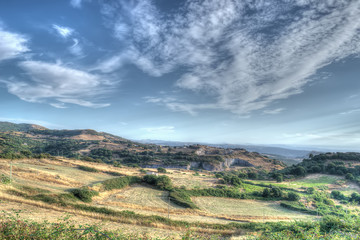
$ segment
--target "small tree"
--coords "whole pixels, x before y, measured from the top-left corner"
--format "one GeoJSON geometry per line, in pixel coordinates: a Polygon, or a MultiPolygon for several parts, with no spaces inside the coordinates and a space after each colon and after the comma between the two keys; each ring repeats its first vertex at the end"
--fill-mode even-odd
{"type": "Polygon", "coordinates": [[[266,198],[270,196],[270,192],[269,188],[264,188],[262,195],[265,199],[266,198]]]}
{"type": "Polygon", "coordinates": [[[276,177],[276,181],[278,182],[282,182],[283,180],[283,175],[282,174],[278,174],[276,177]]]}
{"type": "Polygon", "coordinates": [[[157,171],[160,173],[166,173],[167,172],[165,168],[161,167],[157,168],[157,171]]]}
{"type": "Polygon", "coordinates": [[[300,200],[300,196],[298,194],[291,192],[289,193],[288,194],[288,200],[292,201],[296,201],[300,200]]]}
{"type": "Polygon", "coordinates": [[[355,179],[355,178],[351,173],[347,173],[345,176],[346,179],[351,181],[355,179]]]}

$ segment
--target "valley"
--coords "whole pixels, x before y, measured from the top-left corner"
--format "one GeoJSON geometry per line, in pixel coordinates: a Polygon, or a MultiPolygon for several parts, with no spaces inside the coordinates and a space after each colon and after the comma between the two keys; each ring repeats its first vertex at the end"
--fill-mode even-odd
{"type": "MultiPolygon", "coordinates": [[[[175,147],[141,144],[104,133],[99,133],[92,130],[50,130],[40,127],[27,126],[26,129],[18,129],[25,126],[9,125],[1,131],[0,151],[0,198],[1,202],[0,209],[4,213],[1,222],[10,223],[14,220],[40,224],[49,229],[61,222],[64,229],[72,229],[79,225],[93,230],[79,233],[91,239],[99,232],[111,235],[110,239],[272,239],[273,234],[286,234],[286,229],[301,226],[303,233],[296,239],[302,239],[313,231],[318,231],[319,236],[337,237],[328,229],[322,229],[323,224],[340,219],[345,219],[351,226],[345,228],[337,224],[330,225],[340,231],[355,233],[359,225],[351,223],[358,220],[360,198],[358,182],[360,173],[357,153],[330,153],[314,155],[298,164],[287,166],[281,162],[244,149],[225,149],[200,145],[175,147]],[[58,151],[63,151],[63,156],[56,155],[58,151]]],[[[107,239],[103,236],[95,239],[107,239]]]]}

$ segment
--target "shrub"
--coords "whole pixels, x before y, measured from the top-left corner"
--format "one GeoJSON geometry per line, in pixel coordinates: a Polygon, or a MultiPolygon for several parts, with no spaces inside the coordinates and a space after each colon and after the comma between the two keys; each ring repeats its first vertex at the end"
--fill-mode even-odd
{"type": "Polygon", "coordinates": [[[84,188],[74,189],[70,191],[73,195],[79,199],[84,202],[90,202],[92,201],[92,197],[98,195],[99,193],[93,190],[83,187],[84,188]]]}
{"type": "Polygon", "coordinates": [[[282,182],[283,180],[283,175],[282,174],[278,174],[276,177],[276,181],[278,182],[282,182]]]}
{"type": "Polygon", "coordinates": [[[198,207],[192,202],[190,194],[185,190],[179,189],[174,189],[176,190],[172,190],[169,195],[170,199],[170,201],[178,205],[186,208],[197,209],[198,207]]]}
{"type": "Polygon", "coordinates": [[[346,179],[352,181],[356,178],[350,173],[347,173],[345,176],[346,179]]]}
{"type": "Polygon", "coordinates": [[[296,201],[300,200],[301,196],[300,198],[300,195],[297,194],[292,192],[289,192],[288,195],[288,200],[291,201],[296,201]]]}
{"type": "Polygon", "coordinates": [[[141,182],[141,180],[139,177],[133,176],[127,176],[123,177],[106,180],[102,183],[102,190],[108,191],[114,189],[121,189],[130,185],[141,182]]]}
{"type": "Polygon", "coordinates": [[[166,173],[167,172],[165,168],[160,167],[156,169],[158,170],[157,171],[160,173],[166,173]]]}
{"type": "Polygon", "coordinates": [[[11,182],[11,181],[10,177],[6,176],[7,175],[2,174],[0,178],[1,182],[1,183],[6,184],[12,183],[11,182]]]}
{"type": "Polygon", "coordinates": [[[163,190],[170,190],[172,189],[172,185],[171,180],[168,176],[160,176],[150,175],[146,175],[145,177],[144,175],[143,181],[147,183],[163,190]]]}
{"type": "Polygon", "coordinates": [[[78,166],[78,169],[89,172],[100,172],[96,169],[91,167],[84,166],[80,165],[82,166],[78,166]]]}

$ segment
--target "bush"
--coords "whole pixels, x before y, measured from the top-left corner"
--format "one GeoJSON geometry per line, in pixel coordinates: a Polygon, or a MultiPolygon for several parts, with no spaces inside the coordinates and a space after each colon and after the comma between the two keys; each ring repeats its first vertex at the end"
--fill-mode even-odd
{"type": "Polygon", "coordinates": [[[84,166],[80,165],[82,166],[78,166],[78,169],[89,172],[100,172],[96,169],[91,167],[84,166]]]}
{"type": "Polygon", "coordinates": [[[171,180],[168,176],[160,176],[150,175],[146,175],[145,177],[144,175],[143,181],[147,183],[148,184],[152,185],[162,190],[170,190],[172,189],[172,185],[171,180]]]}
{"type": "Polygon", "coordinates": [[[167,172],[165,168],[160,167],[156,169],[158,170],[157,171],[160,173],[166,173],[167,172]]]}
{"type": "Polygon", "coordinates": [[[351,173],[347,173],[345,176],[346,179],[351,181],[355,180],[355,178],[351,173]]]}
{"type": "Polygon", "coordinates": [[[283,180],[283,175],[282,174],[278,174],[276,177],[276,181],[278,182],[282,182],[283,180]]]}
{"type": "Polygon", "coordinates": [[[291,192],[289,193],[288,194],[288,200],[291,201],[296,201],[300,200],[301,197],[299,197],[301,196],[295,193],[291,192]]]}
{"type": "Polygon", "coordinates": [[[133,176],[125,176],[127,177],[123,177],[106,180],[102,183],[102,190],[107,191],[114,189],[121,189],[130,185],[141,182],[141,180],[139,177],[133,176]]]}
{"type": "Polygon", "coordinates": [[[186,208],[197,209],[198,207],[192,202],[190,194],[185,190],[180,189],[176,189],[172,191],[169,193],[170,201],[178,205],[186,208]]]}
{"type": "Polygon", "coordinates": [[[84,202],[90,202],[92,201],[92,197],[98,195],[99,193],[95,191],[84,187],[85,188],[74,189],[70,191],[73,195],[79,199],[84,202]]]}
{"type": "Polygon", "coordinates": [[[11,181],[10,177],[6,176],[7,175],[2,174],[0,178],[2,184],[7,184],[11,183],[11,181]]]}

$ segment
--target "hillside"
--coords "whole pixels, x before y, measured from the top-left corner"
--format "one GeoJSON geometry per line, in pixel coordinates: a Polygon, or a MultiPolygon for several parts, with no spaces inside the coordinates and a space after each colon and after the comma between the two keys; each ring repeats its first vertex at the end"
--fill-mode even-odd
{"type": "Polygon", "coordinates": [[[47,128],[34,124],[18,124],[7,122],[1,122],[0,120],[0,132],[20,131],[23,132],[24,132],[32,130],[46,130],[47,128]]]}
{"type": "Polygon", "coordinates": [[[233,169],[250,167],[264,169],[264,170],[281,169],[285,166],[281,162],[274,160],[255,152],[249,152],[244,149],[236,148],[235,149],[214,147],[196,144],[196,145],[174,147],[168,146],[160,146],[153,144],[144,144],[135,142],[110,134],[89,129],[79,130],[52,130],[40,126],[28,124],[16,124],[4,122],[0,122],[0,157],[9,159],[20,158],[38,158],[56,156],[61,156],[93,162],[104,162],[115,166],[120,165],[150,167],[159,168],[157,167],[191,169],[203,169],[211,171],[221,171],[227,169],[233,169]]]}

